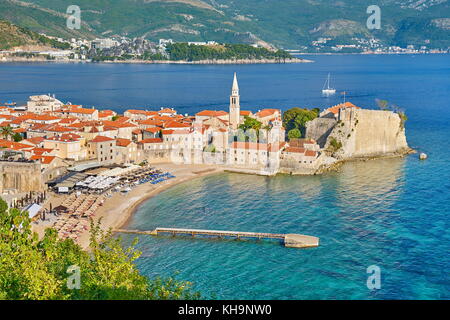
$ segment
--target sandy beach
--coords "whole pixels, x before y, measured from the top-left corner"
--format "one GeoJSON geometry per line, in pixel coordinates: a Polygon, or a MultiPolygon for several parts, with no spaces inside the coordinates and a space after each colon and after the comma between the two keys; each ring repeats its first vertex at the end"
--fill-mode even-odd
{"type": "MultiPolygon", "coordinates": [[[[129,219],[140,204],[161,192],[171,187],[190,180],[207,175],[219,173],[225,170],[213,165],[181,165],[170,163],[160,163],[151,165],[164,172],[169,172],[176,177],[155,185],[148,183],[142,184],[134,188],[126,194],[119,192],[114,192],[111,196],[106,198],[104,204],[97,209],[93,218],[95,222],[101,219],[101,226],[103,230],[117,229],[126,224],[129,219]]],[[[56,220],[56,216],[48,215],[45,221],[38,220],[32,224],[32,228],[41,238],[44,234],[46,229],[53,226],[53,224],[56,220]]],[[[66,195],[51,194],[43,207],[49,210],[50,202],[53,208],[61,204],[68,196],[66,195]]],[[[77,242],[84,249],[88,249],[89,245],[90,231],[88,230],[82,232],[78,237],[77,242]]]]}
{"type": "MultiPolygon", "coordinates": [[[[106,230],[110,229],[114,230],[119,228],[125,224],[139,205],[150,198],[171,187],[190,180],[207,175],[223,172],[223,169],[210,165],[179,165],[171,163],[154,164],[157,169],[171,173],[177,177],[155,185],[148,183],[140,185],[126,194],[116,192],[109,198],[105,202],[97,211],[94,217],[96,221],[101,218],[101,223],[102,229],[106,230]]],[[[89,230],[80,235],[78,242],[85,250],[89,245],[89,230]]]]}

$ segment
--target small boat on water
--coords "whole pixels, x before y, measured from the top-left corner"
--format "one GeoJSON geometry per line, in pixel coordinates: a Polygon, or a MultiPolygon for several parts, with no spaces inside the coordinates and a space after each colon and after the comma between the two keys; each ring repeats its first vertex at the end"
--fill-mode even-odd
{"type": "Polygon", "coordinates": [[[336,89],[330,87],[330,73],[329,73],[325,83],[322,90],[322,94],[327,96],[332,95],[336,93],[336,89]]]}

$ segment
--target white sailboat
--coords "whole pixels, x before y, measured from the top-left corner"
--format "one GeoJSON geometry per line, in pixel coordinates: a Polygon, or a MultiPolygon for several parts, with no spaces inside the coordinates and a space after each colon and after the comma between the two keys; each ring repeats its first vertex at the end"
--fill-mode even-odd
{"type": "Polygon", "coordinates": [[[330,75],[329,73],[326,81],[323,87],[322,92],[323,95],[332,95],[336,93],[336,89],[330,87],[330,75]]]}

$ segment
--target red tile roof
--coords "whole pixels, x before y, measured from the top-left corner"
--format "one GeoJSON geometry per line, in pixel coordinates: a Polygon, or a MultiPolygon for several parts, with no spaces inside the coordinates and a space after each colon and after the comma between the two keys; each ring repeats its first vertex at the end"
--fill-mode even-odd
{"type": "Polygon", "coordinates": [[[100,142],[113,141],[114,139],[104,136],[99,135],[92,140],[90,142],[98,143],[100,142]]]}
{"type": "Polygon", "coordinates": [[[60,136],[56,136],[46,139],[48,140],[64,142],[73,142],[78,141],[81,137],[82,136],[73,133],[69,133],[67,134],[63,134],[60,136]]]}
{"type": "Polygon", "coordinates": [[[279,112],[281,115],[281,111],[278,109],[264,109],[255,114],[257,117],[262,118],[267,117],[273,115],[277,112],[279,112]]]}
{"type": "Polygon", "coordinates": [[[138,142],[138,143],[142,144],[151,143],[162,143],[163,141],[162,139],[158,138],[152,138],[148,139],[145,139],[138,142]]]}
{"type": "Polygon", "coordinates": [[[137,126],[131,123],[118,121],[103,121],[103,123],[105,126],[117,128],[138,127],[137,126]]]}
{"type": "Polygon", "coordinates": [[[175,114],[176,112],[176,111],[169,108],[165,108],[163,109],[158,111],[159,114],[164,113],[175,114]]]}
{"type": "Polygon", "coordinates": [[[122,147],[126,147],[130,144],[131,144],[132,141],[128,139],[118,138],[116,140],[116,145],[122,147]]]}
{"type": "Polygon", "coordinates": [[[36,147],[31,150],[34,154],[41,155],[44,153],[49,153],[53,151],[53,149],[45,148],[38,148],[36,147]]]}
{"type": "Polygon", "coordinates": [[[71,108],[69,111],[69,113],[86,114],[91,114],[95,113],[96,109],[89,109],[83,108],[77,107],[79,108],[71,108]]]}
{"type": "Polygon", "coordinates": [[[224,111],[221,110],[217,111],[208,110],[204,110],[202,111],[197,113],[196,116],[200,116],[215,117],[224,116],[228,115],[228,113],[224,111]]]}
{"type": "Polygon", "coordinates": [[[55,132],[70,132],[75,130],[71,129],[70,129],[66,127],[56,125],[51,127],[50,127],[46,129],[46,131],[55,132]]]}
{"type": "Polygon", "coordinates": [[[161,116],[157,115],[159,116],[154,116],[152,119],[163,121],[173,121],[174,119],[173,117],[167,116],[161,116]]]}
{"type": "Polygon", "coordinates": [[[138,121],[136,122],[140,125],[148,125],[157,126],[161,126],[165,123],[164,122],[160,120],[150,119],[146,119],[148,120],[138,121]]]}
{"type": "Polygon", "coordinates": [[[306,150],[305,148],[299,147],[288,147],[284,150],[287,152],[292,153],[299,153],[304,154],[306,150]]]}
{"type": "Polygon", "coordinates": [[[164,127],[167,128],[190,128],[190,126],[191,125],[182,123],[175,121],[171,121],[166,123],[165,123],[164,127]]]}
{"type": "Polygon", "coordinates": [[[59,123],[60,124],[70,124],[75,122],[79,120],[76,118],[64,118],[60,120],[59,123]]]}
{"type": "Polygon", "coordinates": [[[355,108],[360,109],[362,108],[358,107],[350,102],[344,102],[346,103],[339,104],[329,108],[326,111],[330,112],[334,114],[338,114],[339,110],[342,108],[355,108]]]}
{"type": "Polygon", "coordinates": [[[42,143],[45,139],[42,137],[31,137],[33,138],[29,138],[22,141],[27,142],[28,142],[34,145],[36,145],[42,143]]]}
{"type": "Polygon", "coordinates": [[[308,150],[306,150],[305,155],[306,156],[312,157],[316,157],[317,153],[316,151],[308,150]]]}
{"type": "Polygon", "coordinates": [[[159,127],[151,127],[144,130],[151,133],[157,133],[163,129],[159,127]]]}
{"type": "Polygon", "coordinates": [[[114,111],[110,110],[101,110],[103,111],[99,111],[99,118],[101,118],[113,116],[116,114],[114,111]]]}
{"type": "Polygon", "coordinates": [[[12,149],[17,150],[25,149],[29,149],[33,147],[27,144],[26,144],[15,142],[3,139],[0,139],[0,147],[12,149]]]}

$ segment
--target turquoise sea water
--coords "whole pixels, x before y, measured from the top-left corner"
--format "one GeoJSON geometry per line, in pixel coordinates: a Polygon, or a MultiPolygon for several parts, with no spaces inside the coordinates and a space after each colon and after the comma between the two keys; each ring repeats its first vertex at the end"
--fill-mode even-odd
{"type": "MultiPolygon", "coordinates": [[[[320,237],[320,247],[305,250],[289,249],[272,242],[250,242],[141,237],[138,247],[143,253],[137,264],[144,274],[151,276],[169,276],[178,272],[177,278],[194,282],[194,287],[206,297],[238,299],[450,299],[450,164],[450,60],[448,55],[400,56],[315,56],[316,63],[289,65],[200,66],[13,64],[0,65],[0,101],[10,99],[25,101],[28,93],[54,92],[64,100],[122,110],[129,107],[169,105],[190,113],[206,108],[226,108],[233,71],[238,71],[243,108],[255,111],[264,107],[279,107],[285,109],[295,106],[325,107],[340,101],[342,97],[322,98],[320,92],[327,73],[331,71],[338,90],[348,92],[348,99],[357,105],[373,108],[375,98],[385,99],[404,108],[408,116],[407,136],[410,146],[428,154],[429,160],[420,162],[415,154],[403,159],[390,159],[350,163],[343,166],[341,172],[309,177],[278,176],[273,178],[233,174],[223,174],[200,178],[177,186],[162,193],[141,205],[127,227],[147,230],[157,227],[181,227],[281,233],[301,233],[320,237]],[[366,287],[367,267],[375,264],[381,268],[381,289],[372,291],[366,287]]],[[[128,243],[135,236],[123,236],[128,243]]]]}

